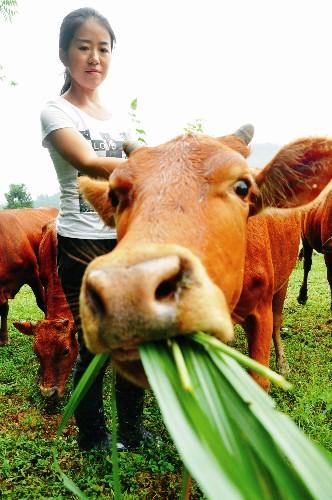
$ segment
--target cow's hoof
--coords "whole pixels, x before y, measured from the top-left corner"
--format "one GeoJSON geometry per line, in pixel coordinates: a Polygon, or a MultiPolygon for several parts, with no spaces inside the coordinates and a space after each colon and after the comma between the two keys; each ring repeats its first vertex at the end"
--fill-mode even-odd
{"type": "Polygon", "coordinates": [[[307,296],[303,296],[299,295],[297,298],[298,303],[302,305],[305,305],[307,301],[308,297],[307,296]]]}
{"type": "Polygon", "coordinates": [[[279,360],[277,363],[277,369],[280,374],[284,377],[286,377],[289,375],[290,371],[289,365],[286,359],[282,360],[279,360]]]}
{"type": "Polygon", "coordinates": [[[0,346],[5,346],[9,344],[9,340],[7,339],[0,339],[0,346]]]}

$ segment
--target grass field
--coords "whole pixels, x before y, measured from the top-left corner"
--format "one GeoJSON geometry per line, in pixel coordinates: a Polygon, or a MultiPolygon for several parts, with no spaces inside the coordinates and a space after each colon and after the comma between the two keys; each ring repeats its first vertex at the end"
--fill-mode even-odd
{"type": "MultiPolygon", "coordinates": [[[[0,349],[0,498],[16,499],[58,499],[74,497],[65,488],[53,469],[52,446],[64,403],[68,400],[69,389],[63,402],[56,407],[47,407],[38,392],[35,381],[38,364],[31,347],[32,340],[15,330],[11,325],[12,320],[37,319],[43,316],[37,307],[31,290],[24,286],[10,305],[10,345],[0,349]]],[[[285,349],[291,370],[289,380],[295,385],[292,393],[285,393],[278,389],[271,389],[271,395],[275,400],[279,409],[290,415],[311,439],[332,451],[332,355],[330,298],[323,257],[315,254],[312,271],[309,277],[309,298],[306,306],[300,306],[296,300],[302,277],[302,264],[298,265],[292,275],[284,312],[283,335],[285,349]]],[[[125,499],[173,499],[178,497],[181,485],[181,462],[164,426],[157,405],[151,393],[147,393],[145,413],[145,424],[147,429],[163,438],[161,447],[134,453],[120,454],[120,463],[122,487],[125,499]]],[[[77,448],[75,439],[76,429],[72,422],[66,429],[58,445],[59,459],[62,468],[91,499],[101,499],[112,498],[112,461],[110,453],[101,452],[81,453],[77,448]]],[[[109,370],[105,386],[105,404],[107,416],[110,421],[110,397],[111,375],[109,370]]],[[[237,347],[246,352],[245,339],[241,329],[237,328],[237,347]]],[[[194,487],[194,498],[203,498],[198,488],[194,487]]],[[[270,366],[275,367],[273,351],[270,366]]]]}

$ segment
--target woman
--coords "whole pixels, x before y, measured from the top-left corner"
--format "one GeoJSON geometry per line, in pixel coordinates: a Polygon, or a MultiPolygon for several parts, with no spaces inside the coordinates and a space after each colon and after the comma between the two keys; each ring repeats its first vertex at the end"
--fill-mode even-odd
{"type": "MultiPolygon", "coordinates": [[[[77,322],[80,350],[74,374],[75,387],[93,357],[85,347],[79,324],[78,311],[79,291],[84,271],[89,261],[97,255],[111,251],[116,244],[115,228],[106,227],[91,206],[82,199],[77,190],[77,177],[82,174],[91,176],[108,178],[113,169],[125,160],[122,145],[128,134],[119,128],[99,99],[99,87],[107,75],[115,42],[115,35],[107,20],[92,8],[81,8],[70,13],[65,17],[60,28],[59,47],[59,56],[65,67],[65,82],[59,97],[47,103],[41,114],[43,146],[48,148],[60,184],[60,211],[57,220],[58,248],[58,271],[67,298],[77,322]]],[[[133,449],[150,437],[142,426],[142,416],[144,392],[117,375],[116,392],[119,426],[118,447],[121,451],[133,449]]],[[[106,448],[110,447],[110,436],[105,423],[102,398],[102,383],[106,366],[98,377],[75,413],[76,421],[79,429],[78,442],[81,449],[88,450],[94,447],[106,448]]]]}

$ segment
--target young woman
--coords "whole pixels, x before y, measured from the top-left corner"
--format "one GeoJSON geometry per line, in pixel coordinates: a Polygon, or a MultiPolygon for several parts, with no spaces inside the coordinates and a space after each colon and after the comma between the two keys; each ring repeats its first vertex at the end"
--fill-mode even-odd
{"type": "MultiPolygon", "coordinates": [[[[77,322],[80,350],[74,374],[75,387],[93,357],[84,344],[78,316],[78,299],[82,276],[89,261],[97,255],[111,251],[116,244],[116,230],[104,225],[90,205],[83,200],[77,190],[77,177],[82,174],[91,176],[108,178],[113,169],[124,160],[123,141],[128,138],[126,131],[121,129],[101,102],[98,90],[107,75],[115,42],[115,35],[107,19],[91,8],[81,8],[70,13],[65,17],[60,28],[59,47],[59,56],[65,67],[65,82],[59,96],[46,104],[41,114],[43,147],[48,148],[60,184],[60,210],[57,220],[58,248],[58,272],[67,298],[77,322]]],[[[119,424],[118,447],[121,451],[133,449],[142,441],[148,440],[149,436],[142,426],[142,416],[144,392],[117,375],[116,392],[119,424]]],[[[110,446],[110,435],[105,424],[102,396],[102,386],[105,367],[77,409],[75,416],[79,431],[78,439],[79,447],[86,450],[96,447],[106,448],[110,446]]]]}

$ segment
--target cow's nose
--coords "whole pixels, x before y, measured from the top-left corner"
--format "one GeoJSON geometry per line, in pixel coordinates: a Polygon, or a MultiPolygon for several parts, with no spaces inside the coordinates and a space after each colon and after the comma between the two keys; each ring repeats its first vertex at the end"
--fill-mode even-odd
{"type": "Polygon", "coordinates": [[[115,349],[134,349],[143,342],[147,342],[202,330],[212,334],[224,341],[229,341],[233,336],[233,327],[223,291],[212,282],[200,260],[190,252],[177,245],[155,246],[141,247],[132,252],[111,253],[97,258],[87,269],[84,276],[80,297],[80,312],[86,345],[93,352],[105,352],[115,349]]]}
{"type": "Polygon", "coordinates": [[[40,385],[40,387],[41,395],[46,398],[50,398],[54,396],[57,396],[57,387],[48,387],[40,385]]]}
{"type": "Polygon", "coordinates": [[[143,329],[154,327],[158,330],[172,329],[176,320],[176,307],[182,288],[188,280],[188,271],[181,270],[181,259],[177,256],[166,256],[149,260],[129,266],[115,266],[110,269],[99,269],[88,271],[85,281],[85,299],[96,320],[100,322],[108,321],[111,328],[114,322],[118,323],[119,318],[126,315],[126,322],[135,310],[135,329],[141,321],[143,329]]]}

